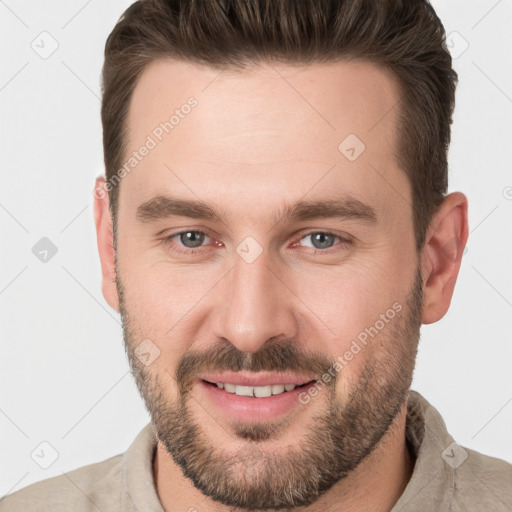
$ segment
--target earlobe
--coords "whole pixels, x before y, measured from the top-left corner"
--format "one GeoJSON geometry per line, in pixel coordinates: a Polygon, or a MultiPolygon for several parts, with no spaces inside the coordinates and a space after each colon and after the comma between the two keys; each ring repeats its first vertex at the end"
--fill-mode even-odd
{"type": "Polygon", "coordinates": [[[441,319],[446,313],[450,305],[461,263],[462,256],[467,240],[469,232],[468,227],[468,204],[466,196],[461,193],[457,192],[448,195],[440,206],[429,227],[422,252],[421,264],[424,285],[423,290],[422,323],[426,324],[433,323],[441,319]]]}
{"type": "Polygon", "coordinates": [[[116,278],[115,261],[115,251],[113,243],[113,231],[111,214],[109,206],[109,196],[106,185],[105,178],[102,176],[96,179],[94,190],[94,213],[98,248],[102,272],[102,292],[107,303],[115,310],[119,312],[119,301],[115,279],[116,278]]]}

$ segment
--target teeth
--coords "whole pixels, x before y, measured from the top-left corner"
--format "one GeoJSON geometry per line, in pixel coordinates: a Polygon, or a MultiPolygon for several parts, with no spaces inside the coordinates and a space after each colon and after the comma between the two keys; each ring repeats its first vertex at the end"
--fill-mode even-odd
{"type": "Polygon", "coordinates": [[[254,396],[254,387],[248,386],[237,385],[235,389],[235,394],[242,396],[254,396]]]}
{"type": "Polygon", "coordinates": [[[280,385],[254,386],[235,385],[227,383],[216,383],[217,387],[226,391],[240,396],[263,397],[267,397],[280,394],[286,391],[292,391],[297,386],[292,384],[280,385]]]}
{"type": "Polygon", "coordinates": [[[268,397],[272,395],[272,386],[269,385],[267,386],[254,387],[254,396],[257,397],[268,397]]]}
{"type": "Polygon", "coordinates": [[[229,384],[225,383],[224,386],[225,391],[226,391],[230,393],[235,393],[236,391],[236,385],[229,384]]]}

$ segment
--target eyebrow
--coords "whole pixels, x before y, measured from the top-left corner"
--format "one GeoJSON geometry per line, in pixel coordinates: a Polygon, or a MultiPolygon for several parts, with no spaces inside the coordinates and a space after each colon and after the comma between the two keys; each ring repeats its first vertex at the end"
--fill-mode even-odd
{"type": "MultiPolygon", "coordinates": [[[[282,210],[273,214],[272,219],[274,224],[285,221],[295,222],[325,218],[355,219],[369,223],[377,223],[377,217],[376,210],[371,206],[352,196],[345,196],[341,198],[311,201],[300,200],[295,203],[285,205],[282,210]]],[[[204,202],[197,200],[186,200],[167,195],[159,195],[141,204],[137,209],[136,217],[140,222],[147,223],[166,219],[173,216],[179,216],[203,220],[209,220],[221,222],[228,216],[225,211],[218,210],[204,202]]]]}

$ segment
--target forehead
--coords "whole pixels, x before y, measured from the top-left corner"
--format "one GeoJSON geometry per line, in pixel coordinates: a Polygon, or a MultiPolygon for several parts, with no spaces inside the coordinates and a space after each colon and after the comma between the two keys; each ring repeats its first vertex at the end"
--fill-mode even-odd
{"type": "Polygon", "coordinates": [[[375,189],[375,200],[380,201],[376,189],[382,186],[383,175],[389,182],[404,180],[396,164],[398,90],[391,73],[370,63],[353,60],[303,66],[263,63],[241,71],[221,70],[181,61],[167,59],[151,63],[142,74],[132,96],[128,116],[127,159],[144,145],[153,147],[132,166],[121,187],[124,198],[146,200],[170,187],[188,185],[188,192],[216,187],[218,193],[225,184],[240,200],[248,190],[270,197],[274,190],[287,191],[290,195],[299,197],[320,180],[326,190],[336,186],[350,186],[356,195],[375,189]]]}

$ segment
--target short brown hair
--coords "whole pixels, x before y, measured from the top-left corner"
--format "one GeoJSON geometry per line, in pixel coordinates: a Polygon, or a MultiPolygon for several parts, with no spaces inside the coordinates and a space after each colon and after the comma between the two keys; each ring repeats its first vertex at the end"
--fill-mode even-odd
{"type": "MultiPolygon", "coordinates": [[[[356,59],[367,61],[390,70],[396,79],[399,94],[397,162],[409,177],[413,196],[413,216],[417,251],[423,247],[426,232],[433,215],[446,194],[448,182],[447,156],[457,80],[450,55],[445,49],[445,29],[427,0],[138,0],[126,10],[107,39],[102,79],[102,111],[104,158],[108,182],[122,166],[126,150],[127,116],[132,93],[143,71],[153,61],[169,57],[207,65],[215,69],[243,69],[249,64],[259,61],[270,61],[301,65],[312,63],[356,59]]],[[[110,201],[115,237],[118,194],[118,185],[111,188],[110,201]]]]}

